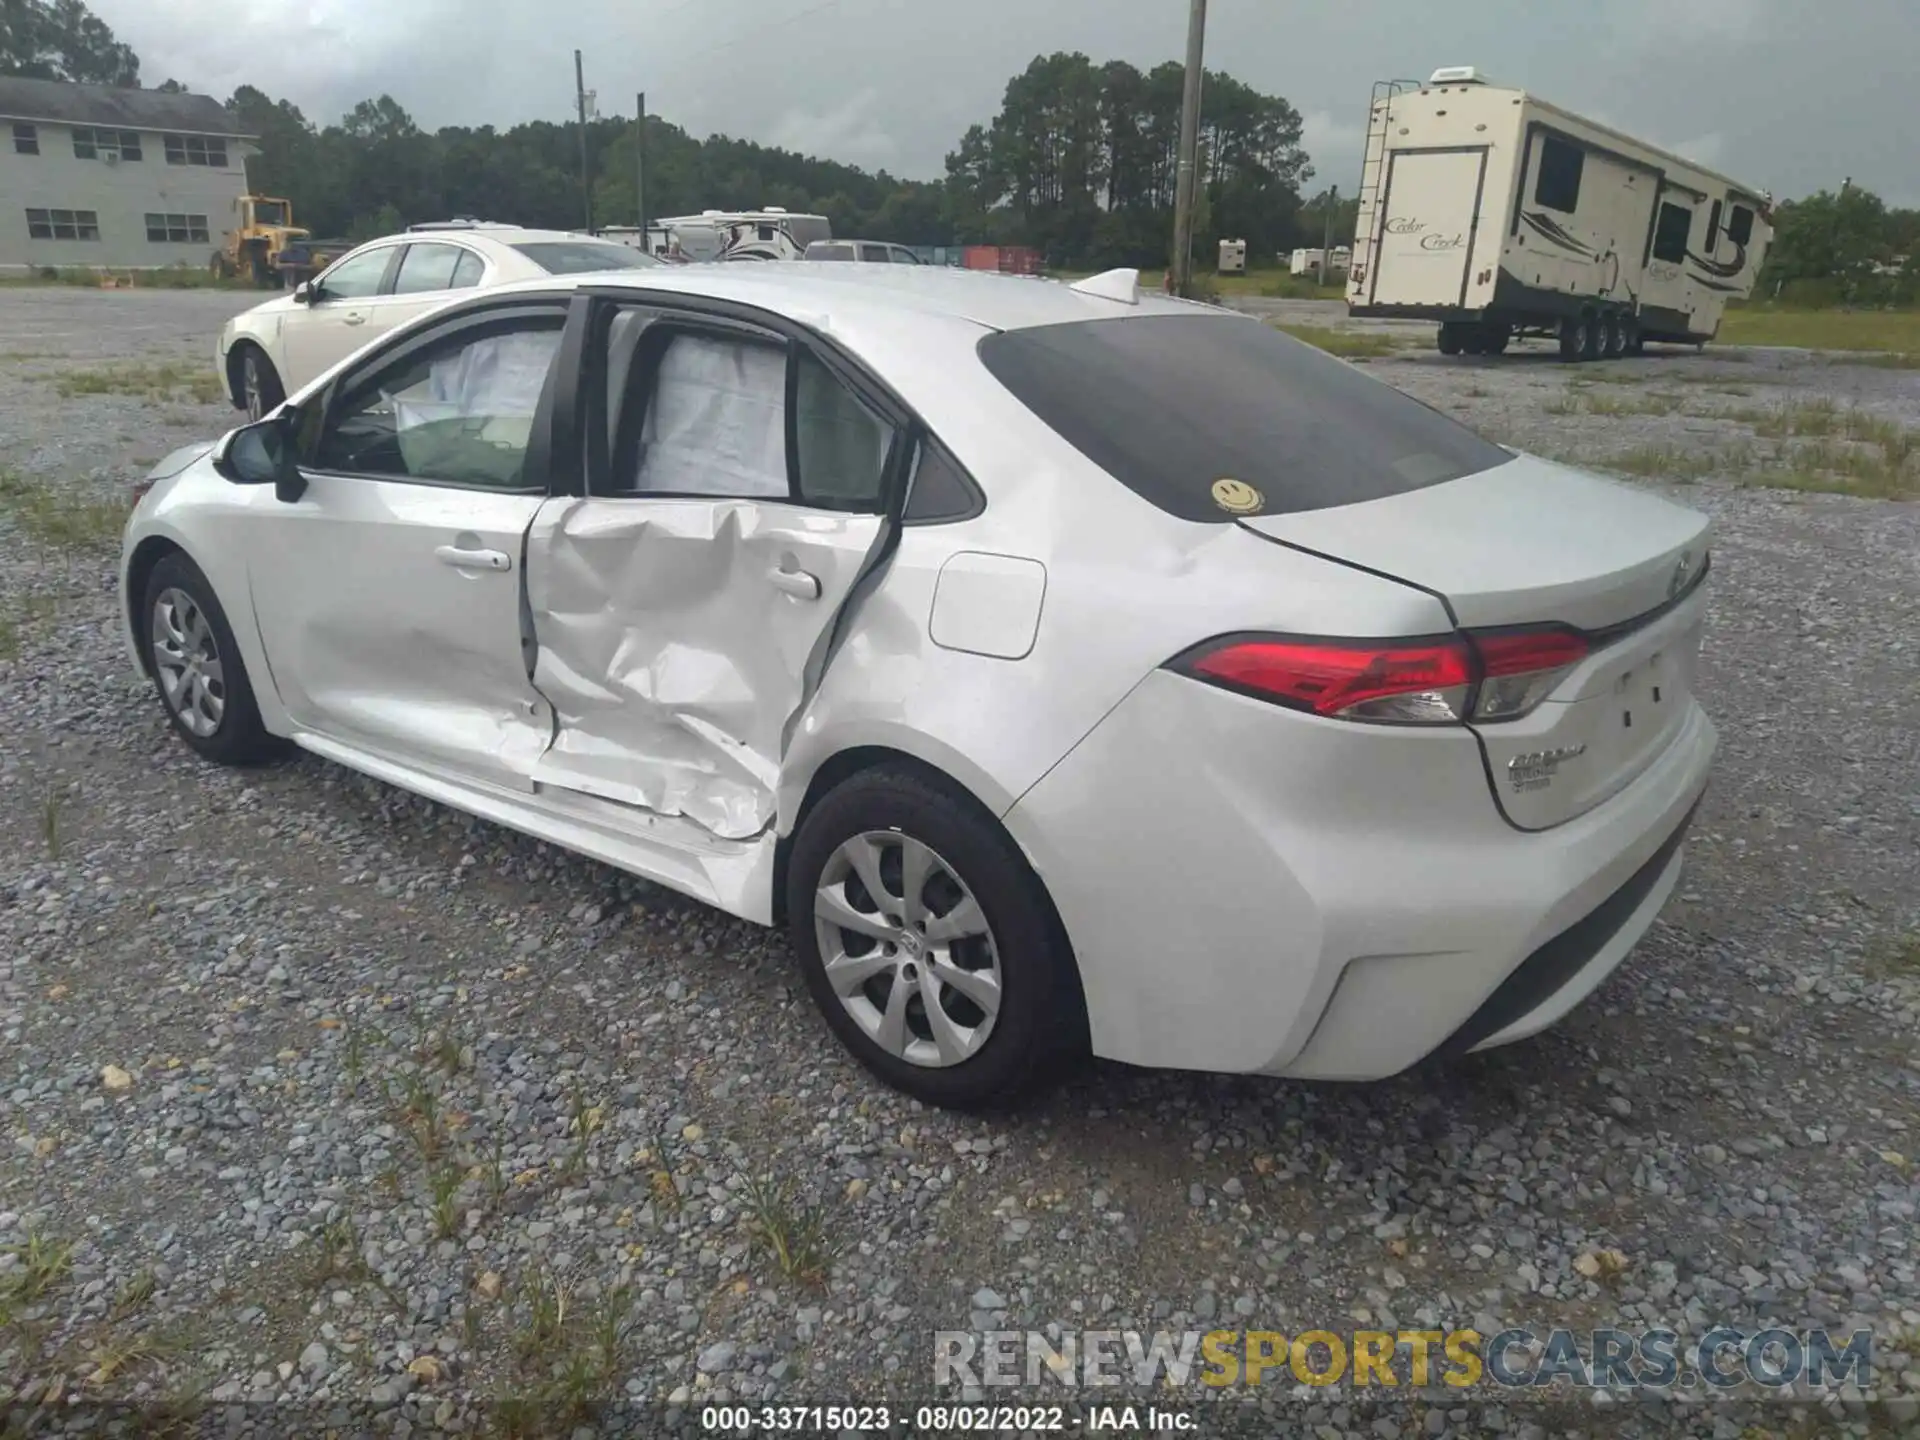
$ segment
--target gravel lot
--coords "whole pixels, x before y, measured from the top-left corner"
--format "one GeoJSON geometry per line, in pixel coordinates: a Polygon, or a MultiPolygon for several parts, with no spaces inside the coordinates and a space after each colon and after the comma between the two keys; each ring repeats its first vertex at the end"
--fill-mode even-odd
{"type": "MultiPolygon", "coordinates": [[[[571,1400],[625,1397],[638,1434],[698,1421],[703,1401],[929,1400],[936,1329],[1311,1329],[1647,1325],[1874,1329],[1878,1409],[1581,1397],[1557,1408],[1482,1391],[1389,1399],[1269,1383],[1228,1411],[1197,1392],[1130,1396],[1318,1435],[1827,1433],[1837,1424],[1897,1434],[1920,1406],[1920,506],[1735,484],[1756,462],[1753,410],[1822,398],[1920,428],[1920,376],[1786,352],[1682,352],[1571,370],[1535,353],[1445,362],[1428,350],[1372,361],[1373,372],[1510,444],[1605,464],[1659,445],[1719,527],[1703,688],[1724,744],[1679,894],[1622,972],[1553,1033],[1509,1049],[1365,1088],[1091,1069],[1031,1114],[991,1121],[931,1112],[875,1087],[827,1038],[777,936],[308,757],[245,774],[206,768],[175,740],[119,645],[109,555],[47,519],[116,495],[159,455],[232,422],[166,366],[207,375],[216,326],[250,296],[0,288],[0,761],[0,1118],[0,1377],[30,1399],[197,1397],[205,1413],[280,1434],[336,1405],[416,1429],[569,1426],[571,1400]],[[146,367],[116,390],[65,395],[104,365],[146,367]]],[[[1286,319],[1325,324],[1340,307],[1267,305],[1286,319]]]]}

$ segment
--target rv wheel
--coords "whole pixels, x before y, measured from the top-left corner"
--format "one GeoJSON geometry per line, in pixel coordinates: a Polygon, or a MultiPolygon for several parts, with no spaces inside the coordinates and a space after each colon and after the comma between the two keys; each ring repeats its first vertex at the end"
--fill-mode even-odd
{"type": "Polygon", "coordinates": [[[1595,360],[1600,358],[1604,351],[1604,323],[1600,316],[1591,311],[1583,316],[1585,342],[1581,355],[1581,360],[1595,360]]]}
{"type": "Polygon", "coordinates": [[[1604,327],[1602,339],[1602,356],[1607,359],[1619,358],[1623,354],[1625,347],[1624,320],[1619,314],[1610,312],[1604,318],[1604,327]]]}
{"type": "Polygon", "coordinates": [[[1576,317],[1566,317],[1560,321],[1558,337],[1559,356],[1563,361],[1578,361],[1586,358],[1588,344],[1589,316],[1583,315],[1576,317]]]}
{"type": "Polygon", "coordinates": [[[1474,356],[1485,354],[1487,349],[1485,333],[1477,327],[1467,327],[1460,338],[1460,347],[1463,353],[1474,356]]]}
{"type": "Polygon", "coordinates": [[[1483,349],[1486,354],[1495,356],[1503,354],[1507,350],[1511,336],[1510,328],[1505,323],[1488,323],[1483,328],[1483,349]]]}
{"type": "Polygon", "coordinates": [[[1451,356],[1459,354],[1462,349],[1462,337],[1459,327],[1451,321],[1440,325],[1437,338],[1437,350],[1443,355],[1451,356]]]}
{"type": "Polygon", "coordinates": [[[1625,353],[1632,356],[1644,355],[1645,340],[1636,319],[1630,317],[1623,317],[1622,323],[1625,353]]]}

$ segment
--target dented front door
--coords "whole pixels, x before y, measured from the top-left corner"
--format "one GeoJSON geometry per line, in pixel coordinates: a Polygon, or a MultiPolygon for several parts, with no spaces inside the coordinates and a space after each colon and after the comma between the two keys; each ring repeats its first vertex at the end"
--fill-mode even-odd
{"type": "Polygon", "coordinates": [[[788,502],[738,499],[592,497],[550,499],[536,518],[528,538],[528,590],[538,648],[534,685],[552,706],[556,725],[554,743],[531,767],[532,780],[686,818],[722,839],[748,839],[770,826],[785,737],[817,678],[833,623],[880,537],[882,517],[818,511],[788,502]]]}

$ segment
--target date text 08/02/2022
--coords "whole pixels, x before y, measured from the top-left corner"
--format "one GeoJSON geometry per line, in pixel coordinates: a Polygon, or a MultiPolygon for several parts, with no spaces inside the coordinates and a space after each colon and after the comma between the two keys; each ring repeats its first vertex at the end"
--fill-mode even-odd
{"type": "Polygon", "coordinates": [[[1090,1431],[1178,1433],[1195,1429],[1194,1419],[1187,1411],[1122,1404],[1083,1407],[1059,1405],[930,1404],[907,1409],[888,1406],[764,1406],[718,1405],[703,1407],[699,1415],[702,1431],[724,1435],[884,1433],[911,1422],[913,1434],[961,1433],[1043,1433],[1082,1429],[1090,1431]]]}

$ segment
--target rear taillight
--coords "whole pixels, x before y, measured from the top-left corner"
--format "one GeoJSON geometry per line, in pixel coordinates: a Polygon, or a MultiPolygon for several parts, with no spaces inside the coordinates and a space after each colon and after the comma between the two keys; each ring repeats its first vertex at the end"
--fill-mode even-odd
{"type": "Polygon", "coordinates": [[[1471,654],[1459,640],[1448,638],[1398,640],[1391,642],[1346,641],[1250,636],[1225,639],[1182,658],[1174,667],[1197,678],[1323,716],[1401,724],[1455,723],[1464,717],[1473,679],[1471,654]]]}
{"type": "Polygon", "coordinates": [[[1178,672],[1252,696],[1325,717],[1395,724],[1451,724],[1469,720],[1491,722],[1516,719],[1534,709],[1590,650],[1587,640],[1577,632],[1558,626],[1379,641],[1342,640],[1255,635],[1225,637],[1191,651],[1171,663],[1178,672]]]}
{"type": "Polygon", "coordinates": [[[1582,634],[1563,627],[1555,626],[1498,631],[1468,632],[1479,659],[1480,678],[1471,714],[1478,721],[1513,720],[1530,712],[1553,691],[1568,671],[1588,655],[1592,646],[1582,634]]]}

